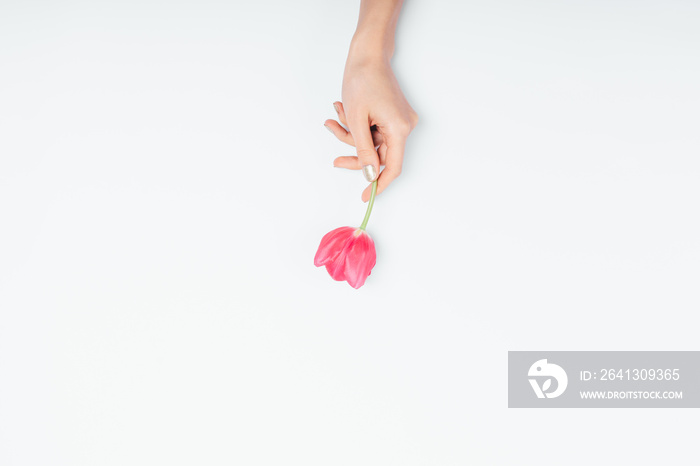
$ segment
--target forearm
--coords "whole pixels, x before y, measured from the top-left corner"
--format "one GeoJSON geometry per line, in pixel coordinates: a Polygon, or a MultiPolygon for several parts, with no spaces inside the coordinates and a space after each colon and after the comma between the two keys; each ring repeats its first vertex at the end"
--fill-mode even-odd
{"type": "Polygon", "coordinates": [[[394,38],[400,10],[404,0],[362,0],[357,28],[352,40],[349,55],[386,60],[390,60],[394,52],[394,38]]]}

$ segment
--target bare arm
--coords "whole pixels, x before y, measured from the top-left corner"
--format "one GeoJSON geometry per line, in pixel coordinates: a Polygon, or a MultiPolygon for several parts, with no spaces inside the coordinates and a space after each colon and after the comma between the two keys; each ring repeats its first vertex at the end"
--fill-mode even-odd
{"type": "MultiPolygon", "coordinates": [[[[418,117],[405,98],[391,68],[390,61],[394,52],[396,27],[403,0],[362,0],[357,28],[352,40],[345,68],[342,91],[343,102],[334,103],[341,122],[349,128],[349,134],[334,120],[327,120],[326,125],[340,140],[356,146],[357,156],[337,158],[333,163],[337,166],[352,169],[361,169],[367,180],[372,181],[378,177],[377,194],[381,192],[401,173],[406,139],[417,123],[418,117]],[[386,166],[380,173],[380,165],[386,166]]],[[[364,202],[369,199],[370,189],[369,185],[361,195],[364,202]]]]}

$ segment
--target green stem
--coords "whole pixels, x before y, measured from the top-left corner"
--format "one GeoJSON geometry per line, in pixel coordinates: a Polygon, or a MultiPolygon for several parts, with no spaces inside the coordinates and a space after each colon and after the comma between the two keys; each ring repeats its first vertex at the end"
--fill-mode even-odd
{"type": "Polygon", "coordinates": [[[369,201],[367,210],[363,221],[360,227],[361,230],[365,230],[367,224],[370,217],[373,206],[375,199],[377,188],[377,180],[372,182],[371,194],[369,201]]]}

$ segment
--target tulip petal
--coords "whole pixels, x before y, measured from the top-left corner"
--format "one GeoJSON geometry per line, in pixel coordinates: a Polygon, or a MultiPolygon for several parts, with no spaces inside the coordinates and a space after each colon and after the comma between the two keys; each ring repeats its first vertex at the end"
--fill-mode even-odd
{"type": "MultiPolygon", "coordinates": [[[[314,264],[318,267],[332,263],[341,252],[349,239],[351,238],[356,228],[346,226],[335,229],[323,236],[314,259],[314,264]]],[[[331,273],[329,268],[329,272],[333,277],[333,273],[331,273]]]]}
{"type": "Polygon", "coordinates": [[[366,231],[362,231],[352,242],[347,244],[343,251],[344,257],[344,274],[345,278],[352,287],[357,289],[363,286],[372,269],[376,263],[376,252],[373,240],[366,231]]]}
{"type": "Polygon", "coordinates": [[[339,281],[345,281],[344,268],[344,256],[340,256],[336,261],[330,263],[325,266],[329,274],[334,280],[339,281]]]}
{"type": "Polygon", "coordinates": [[[346,280],[345,265],[348,252],[352,250],[354,244],[357,238],[357,233],[358,229],[354,228],[351,235],[344,245],[341,252],[329,263],[325,267],[333,279],[340,281],[346,280]]]}

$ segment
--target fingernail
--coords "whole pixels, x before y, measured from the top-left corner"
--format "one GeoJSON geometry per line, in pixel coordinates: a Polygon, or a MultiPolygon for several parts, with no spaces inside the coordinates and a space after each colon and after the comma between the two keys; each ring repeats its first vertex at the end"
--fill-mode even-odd
{"type": "Polygon", "coordinates": [[[334,134],[333,130],[327,125],[324,124],[324,125],[328,130],[330,132],[333,134],[334,134]]]}
{"type": "Polygon", "coordinates": [[[374,181],[377,175],[374,165],[364,165],[362,168],[362,172],[367,181],[370,182],[374,181]]]}
{"type": "Polygon", "coordinates": [[[339,109],[338,105],[334,103],[333,106],[337,114],[338,113],[339,115],[339,109]]]}

